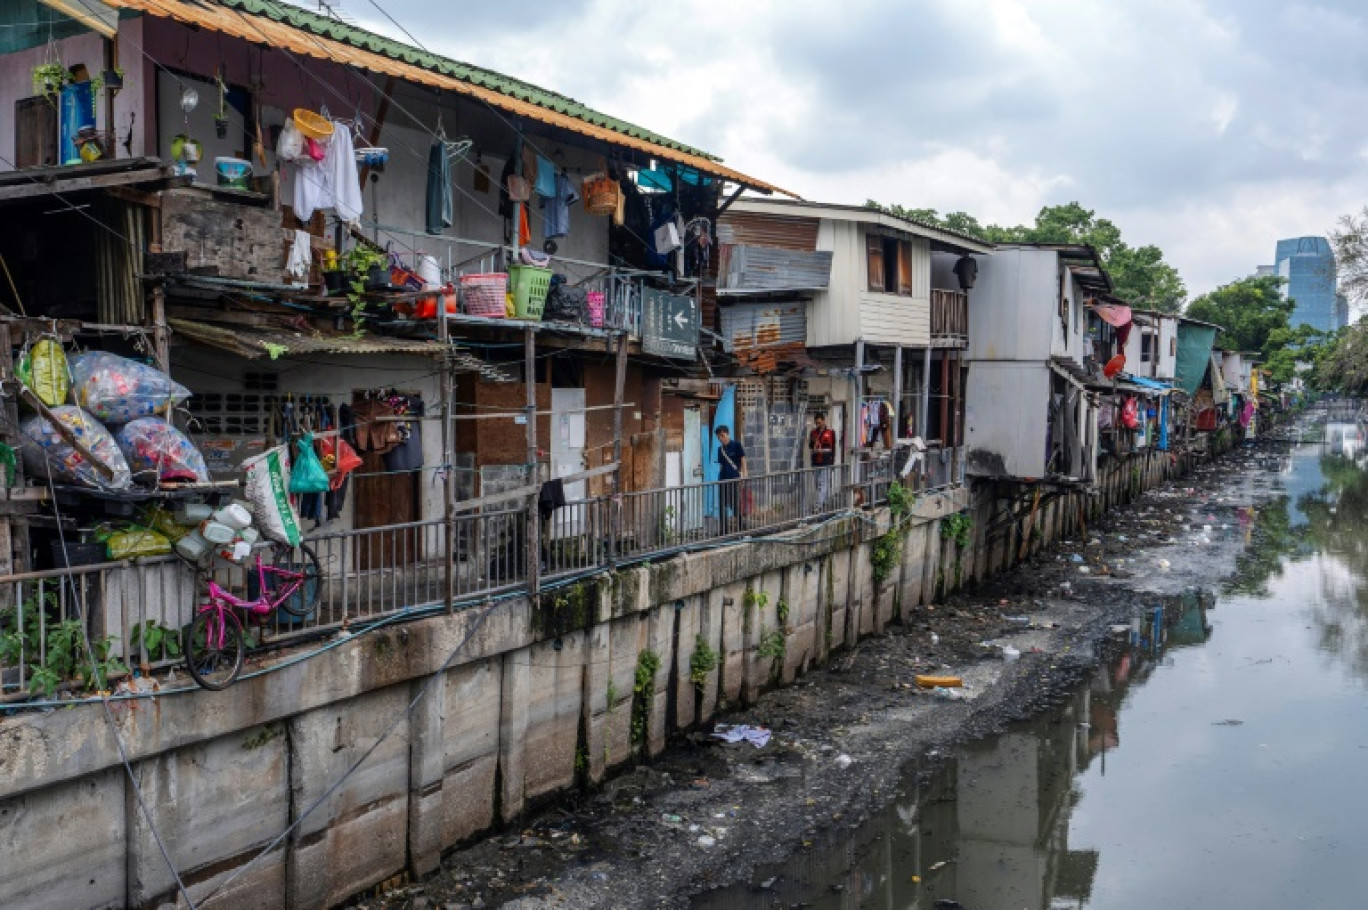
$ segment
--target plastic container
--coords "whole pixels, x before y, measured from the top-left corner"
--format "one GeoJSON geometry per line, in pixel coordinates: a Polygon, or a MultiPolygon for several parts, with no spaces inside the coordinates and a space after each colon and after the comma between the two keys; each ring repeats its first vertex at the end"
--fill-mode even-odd
{"type": "Polygon", "coordinates": [[[227,526],[235,531],[239,531],[250,526],[252,519],[251,513],[240,505],[231,504],[212,514],[213,521],[227,526]]]}
{"type": "Polygon", "coordinates": [[[239,533],[239,539],[250,546],[256,544],[260,538],[259,532],[254,527],[249,527],[242,529],[239,533]]]}
{"type": "Polygon", "coordinates": [[[305,137],[317,140],[327,140],[334,134],[334,124],[317,113],[301,108],[293,109],[292,118],[296,129],[305,137]]]}
{"type": "Polygon", "coordinates": [[[199,534],[206,540],[212,544],[228,544],[235,538],[236,532],[233,528],[211,519],[204,522],[199,529],[199,534]]]}
{"type": "Polygon", "coordinates": [[[461,294],[465,304],[466,311],[469,315],[492,318],[503,318],[506,314],[506,300],[509,276],[505,273],[478,273],[460,277],[461,294]]]}
{"type": "Polygon", "coordinates": [[[177,506],[173,517],[176,523],[187,526],[197,526],[210,518],[213,513],[212,507],[206,504],[198,503],[186,503],[177,506]]]}
{"type": "Polygon", "coordinates": [[[541,319],[547,295],[549,291],[552,272],[548,269],[525,265],[509,265],[509,286],[513,297],[515,317],[519,319],[536,320],[541,319]]]}
{"type": "Polygon", "coordinates": [[[191,561],[197,562],[208,553],[212,546],[197,530],[189,533],[176,543],[175,549],[181,556],[191,561]]]}
{"type": "Polygon", "coordinates": [[[250,161],[233,157],[221,156],[215,158],[215,172],[219,186],[245,190],[249,188],[248,182],[252,172],[252,166],[250,161]]]}
{"type": "Polygon", "coordinates": [[[586,296],[589,322],[592,327],[602,327],[604,320],[606,297],[605,293],[601,291],[589,291],[586,296]]]}
{"type": "Polygon", "coordinates": [[[437,259],[429,255],[420,255],[418,259],[416,269],[418,275],[423,283],[423,290],[435,290],[441,286],[441,270],[437,259]]]}

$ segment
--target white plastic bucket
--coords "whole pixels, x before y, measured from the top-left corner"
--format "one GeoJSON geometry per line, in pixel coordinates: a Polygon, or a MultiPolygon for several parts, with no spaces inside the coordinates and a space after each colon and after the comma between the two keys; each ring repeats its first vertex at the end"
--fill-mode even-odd
{"type": "Polygon", "coordinates": [[[419,277],[423,282],[425,290],[435,290],[441,286],[441,270],[437,259],[429,255],[420,255],[418,258],[416,271],[419,277]]]}

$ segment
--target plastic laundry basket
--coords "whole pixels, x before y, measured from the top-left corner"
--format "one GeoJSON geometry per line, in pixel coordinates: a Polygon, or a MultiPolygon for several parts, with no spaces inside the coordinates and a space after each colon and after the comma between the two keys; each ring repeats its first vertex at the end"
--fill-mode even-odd
{"type": "Polygon", "coordinates": [[[513,296],[515,318],[533,320],[541,320],[552,273],[550,269],[524,265],[510,265],[508,269],[510,290],[513,296]]]}
{"type": "Polygon", "coordinates": [[[484,273],[460,276],[461,295],[468,315],[494,318],[501,318],[505,316],[505,303],[508,275],[504,273],[484,273]]]}

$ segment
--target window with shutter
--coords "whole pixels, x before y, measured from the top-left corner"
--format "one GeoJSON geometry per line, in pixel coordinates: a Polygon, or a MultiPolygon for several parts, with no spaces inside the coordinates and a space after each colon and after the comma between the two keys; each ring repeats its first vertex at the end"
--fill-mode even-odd
{"type": "Polygon", "coordinates": [[[884,277],[885,269],[883,251],[883,241],[880,236],[871,233],[867,237],[868,278],[869,291],[884,291],[884,277]]]}
{"type": "Polygon", "coordinates": [[[897,294],[909,297],[912,293],[912,250],[910,241],[898,241],[897,250],[897,294]]]}

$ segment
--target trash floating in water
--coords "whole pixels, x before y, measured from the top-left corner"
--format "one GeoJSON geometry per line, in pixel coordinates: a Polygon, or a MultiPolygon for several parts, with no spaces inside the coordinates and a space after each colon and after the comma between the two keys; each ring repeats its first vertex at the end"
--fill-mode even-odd
{"type": "Polygon", "coordinates": [[[853,763],[853,759],[847,754],[841,753],[843,754],[838,755],[834,761],[837,767],[843,769],[848,768],[853,763]]]}
{"type": "Polygon", "coordinates": [[[1009,662],[1017,660],[1020,656],[1020,651],[1016,648],[1009,645],[1002,648],[1002,655],[1005,660],[1009,662]]]}
{"type": "Polygon", "coordinates": [[[734,744],[745,741],[749,742],[757,748],[763,748],[771,740],[771,731],[763,727],[740,724],[736,725],[728,724],[716,724],[712,737],[720,739],[729,744],[734,744]]]}
{"type": "Polygon", "coordinates": [[[958,688],[963,686],[963,681],[961,677],[951,676],[916,675],[913,679],[919,688],[958,688]]]}

